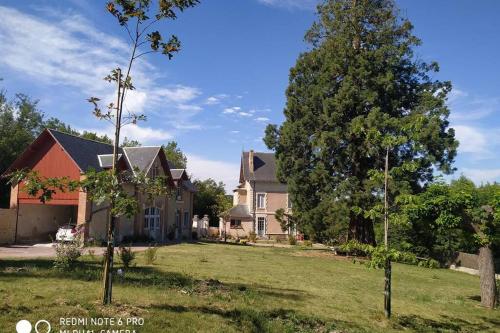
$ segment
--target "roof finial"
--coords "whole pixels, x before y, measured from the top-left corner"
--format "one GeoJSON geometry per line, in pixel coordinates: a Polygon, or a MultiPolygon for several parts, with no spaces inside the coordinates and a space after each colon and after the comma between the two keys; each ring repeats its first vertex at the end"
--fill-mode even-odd
{"type": "Polygon", "coordinates": [[[251,173],[254,173],[254,152],[252,148],[249,152],[249,169],[251,173]]]}

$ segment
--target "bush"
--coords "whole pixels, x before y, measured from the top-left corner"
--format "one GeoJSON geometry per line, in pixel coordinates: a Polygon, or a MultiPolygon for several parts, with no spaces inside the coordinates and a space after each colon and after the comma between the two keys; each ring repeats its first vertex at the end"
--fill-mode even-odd
{"type": "Polygon", "coordinates": [[[151,265],[153,265],[155,262],[157,258],[157,252],[158,248],[154,246],[149,246],[146,250],[144,254],[145,254],[145,258],[146,264],[151,265]]]}
{"type": "Polygon", "coordinates": [[[305,240],[304,242],[303,240],[303,245],[307,247],[311,247],[313,246],[313,242],[309,240],[305,240]]]}
{"type": "Polygon", "coordinates": [[[198,239],[198,235],[197,231],[192,231],[192,240],[196,240],[198,239]]]}
{"type": "Polygon", "coordinates": [[[248,238],[250,242],[255,243],[257,240],[257,235],[256,233],[252,231],[252,232],[249,233],[249,237],[248,238]]]}
{"type": "Polygon", "coordinates": [[[288,238],[288,243],[291,245],[295,245],[297,244],[297,240],[296,240],[295,236],[289,235],[288,238]]]}
{"type": "Polygon", "coordinates": [[[136,255],[132,250],[130,246],[128,247],[120,246],[118,250],[118,254],[125,268],[129,268],[136,257],[136,255]]]}
{"type": "Polygon", "coordinates": [[[56,253],[56,257],[53,264],[55,269],[68,270],[72,270],[74,267],[78,259],[82,254],[82,244],[80,234],[78,231],[75,235],[74,240],[65,242],[61,241],[57,242],[55,248],[56,253]]]}
{"type": "Polygon", "coordinates": [[[383,268],[387,259],[395,262],[413,265],[417,265],[421,267],[434,268],[439,268],[440,266],[439,262],[431,258],[418,258],[414,253],[395,250],[397,249],[387,249],[382,245],[375,247],[368,244],[363,244],[356,241],[350,241],[338,247],[340,250],[350,255],[359,256],[365,256],[369,258],[368,265],[373,268],[383,268]]]}
{"type": "Polygon", "coordinates": [[[124,236],[122,242],[123,243],[127,244],[134,243],[147,243],[151,241],[153,239],[147,235],[135,235],[131,236],[124,236]]]}

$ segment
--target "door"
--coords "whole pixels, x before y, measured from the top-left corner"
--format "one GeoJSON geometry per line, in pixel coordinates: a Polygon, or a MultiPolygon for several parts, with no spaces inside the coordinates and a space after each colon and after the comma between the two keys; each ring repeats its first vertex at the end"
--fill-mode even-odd
{"type": "Polygon", "coordinates": [[[261,237],[265,236],[266,232],[266,218],[264,217],[258,217],[257,220],[257,234],[260,238],[261,237]]]}
{"type": "Polygon", "coordinates": [[[148,236],[152,239],[157,241],[160,240],[160,222],[161,220],[160,209],[155,207],[150,207],[145,209],[145,228],[148,232],[148,236]]]}
{"type": "Polygon", "coordinates": [[[181,210],[179,209],[176,210],[175,221],[175,237],[177,240],[181,240],[182,236],[181,215],[181,210]]]}

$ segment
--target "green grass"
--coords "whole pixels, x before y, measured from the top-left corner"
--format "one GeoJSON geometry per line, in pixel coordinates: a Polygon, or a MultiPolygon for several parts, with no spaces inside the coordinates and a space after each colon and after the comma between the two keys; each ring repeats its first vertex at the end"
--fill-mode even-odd
{"type": "MultiPolygon", "coordinates": [[[[167,246],[159,249],[156,265],[144,265],[144,254],[138,254],[138,265],[127,271],[123,279],[116,279],[113,290],[114,304],[105,308],[99,304],[101,265],[87,256],[74,272],[60,272],[53,270],[51,260],[0,260],[0,332],[15,332],[15,323],[22,318],[34,322],[43,318],[53,323],[53,331],[59,332],[59,317],[142,317],[145,321],[144,327],[135,327],[138,332],[366,332],[416,331],[421,332],[500,332],[500,311],[483,309],[479,305],[479,279],[474,276],[447,270],[435,270],[397,264],[393,266],[393,318],[387,321],[383,315],[383,271],[367,269],[364,265],[336,258],[317,250],[270,248],[199,243],[167,246]]],[[[84,328],[100,331],[103,327],[89,326],[84,328]]]]}

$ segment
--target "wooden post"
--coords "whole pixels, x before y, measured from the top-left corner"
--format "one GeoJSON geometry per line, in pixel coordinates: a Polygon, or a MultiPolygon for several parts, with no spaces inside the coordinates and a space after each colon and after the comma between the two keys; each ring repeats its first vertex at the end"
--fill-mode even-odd
{"type": "MultiPolygon", "coordinates": [[[[108,216],[107,245],[105,262],[103,276],[103,288],[102,301],[104,305],[112,303],[112,282],[114,246],[114,240],[115,218],[112,213],[115,203],[111,198],[108,216]]],[[[121,111],[120,99],[121,87],[121,71],[118,67],[117,72],[118,91],[117,96],[115,132],[115,137],[113,151],[112,174],[116,175],[117,171],[116,171],[118,156],[119,143],[121,111]]]]}
{"type": "MultiPolygon", "coordinates": [[[[391,263],[390,258],[387,257],[385,263],[385,267],[384,271],[385,275],[384,284],[384,311],[386,318],[390,318],[391,314],[391,263]]],[[[384,205],[384,244],[387,252],[389,248],[388,243],[388,229],[389,225],[388,220],[388,168],[389,148],[386,148],[385,167],[384,205]]]]}

